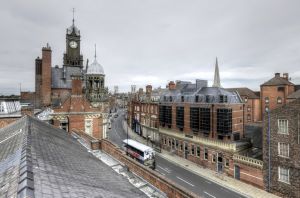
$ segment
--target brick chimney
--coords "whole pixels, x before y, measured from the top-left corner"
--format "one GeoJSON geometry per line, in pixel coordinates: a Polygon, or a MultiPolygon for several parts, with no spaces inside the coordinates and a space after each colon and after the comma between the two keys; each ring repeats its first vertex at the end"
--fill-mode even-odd
{"type": "Polygon", "coordinates": [[[284,79],[289,80],[289,74],[287,73],[283,73],[283,77],[284,79]]]}
{"type": "Polygon", "coordinates": [[[280,73],[275,73],[275,77],[280,77],[280,73]]]}
{"type": "Polygon", "coordinates": [[[51,105],[51,63],[51,56],[52,52],[51,48],[48,43],[47,43],[46,47],[43,47],[42,50],[42,57],[41,74],[41,85],[40,89],[41,105],[43,106],[47,106],[51,105]]]}
{"type": "Polygon", "coordinates": [[[168,85],[169,90],[175,90],[176,88],[176,83],[175,85],[174,81],[170,81],[168,85]]]}
{"type": "Polygon", "coordinates": [[[73,75],[71,76],[72,80],[72,95],[82,95],[82,82],[81,75],[73,75]]]}

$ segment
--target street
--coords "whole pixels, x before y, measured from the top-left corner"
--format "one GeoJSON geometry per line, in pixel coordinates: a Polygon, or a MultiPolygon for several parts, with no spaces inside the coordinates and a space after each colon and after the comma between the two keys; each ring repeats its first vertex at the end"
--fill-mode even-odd
{"type": "MultiPolygon", "coordinates": [[[[244,196],[237,193],[219,185],[213,182],[180,167],[161,157],[160,157],[159,153],[156,153],[156,167],[155,171],[166,177],[174,182],[199,195],[203,197],[210,198],[239,198],[244,196]]],[[[122,145],[122,140],[126,139],[127,137],[126,131],[124,131],[122,125],[122,121],[124,120],[123,111],[118,111],[118,118],[113,118],[112,127],[108,132],[108,138],[113,142],[121,147],[122,145]]]]}

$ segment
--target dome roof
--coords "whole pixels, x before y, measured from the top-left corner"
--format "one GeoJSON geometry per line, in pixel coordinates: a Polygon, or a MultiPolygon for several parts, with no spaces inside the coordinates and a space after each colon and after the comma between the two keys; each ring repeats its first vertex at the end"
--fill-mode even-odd
{"type": "Polygon", "coordinates": [[[98,63],[96,59],[95,59],[93,63],[88,66],[87,71],[86,73],[89,74],[99,74],[104,75],[104,70],[102,66],[98,63]]]}
{"type": "Polygon", "coordinates": [[[71,34],[74,30],[74,32],[78,37],[80,35],[80,31],[79,30],[74,24],[74,23],[68,28],[67,29],[67,34],[71,34]]]}

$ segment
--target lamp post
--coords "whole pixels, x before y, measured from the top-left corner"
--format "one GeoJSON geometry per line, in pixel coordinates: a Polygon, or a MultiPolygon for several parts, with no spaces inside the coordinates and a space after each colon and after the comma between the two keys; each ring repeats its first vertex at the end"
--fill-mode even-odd
{"type": "Polygon", "coordinates": [[[268,144],[268,192],[270,192],[271,178],[271,134],[270,129],[271,131],[270,126],[270,112],[269,108],[266,108],[266,112],[268,117],[268,134],[267,138],[268,144]]]}

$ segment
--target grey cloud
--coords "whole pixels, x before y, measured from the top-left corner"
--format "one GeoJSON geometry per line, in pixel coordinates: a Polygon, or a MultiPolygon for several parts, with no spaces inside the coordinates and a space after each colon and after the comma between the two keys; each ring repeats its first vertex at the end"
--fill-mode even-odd
{"type": "Polygon", "coordinates": [[[181,78],[194,81],[196,77],[211,81],[215,58],[219,57],[222,84],[227,87],[236,86],[245,86],[258,90],[261,83],[272,77],[274,72],[290,72],[294,83],[300,83],[299,63],[300,59],[300,13],[298,9],[300,5],[300,1],[296,0],[237,0],[213,1],[151,0],[116,0],[108,1],[88,0],[84,1],[76,0],[68,0],[64,1],[54,0],[43,1],[35,0],[19,1],[14,0],[1,2],[0,13],[1,34],[0,41],[0,92],[19,92],[18,82],[22,82],[23,90],[34,90],[34,59],[41,54],[41,47],[49,42],[53,50],[53,65],[62,65],[62,56],[65,49],[65,29],[71,25],[72,14],[71,10],[74,6],[76,10],[76,24],[80,28],[82,36],[82,52],[85,59],[93,59],[93,43],[97,43],[99,61],[104,67],[106,74],[107,84],[111,89],[115,84],[119,85],[121,91],[126,91],[130,89],[130,85],[134,83],[140,87],[150,83],[156,86],[165,86],[168,80],[174,80],[181,78]]]}

